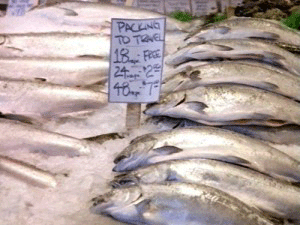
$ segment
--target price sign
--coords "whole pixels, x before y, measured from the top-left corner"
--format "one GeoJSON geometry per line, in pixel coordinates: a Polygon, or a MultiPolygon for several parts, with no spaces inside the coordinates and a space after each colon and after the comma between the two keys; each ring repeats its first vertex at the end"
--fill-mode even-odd
{"type": "Polygon", "coordinates": [[[6,16],[21,16],[25,15],[26,12],[33,7],[38,4],[38,0],[9,0],[9,2],[7,8],[6,16]]]}
{"type": "Polygon", "coordinates": [[[158,101],[159,97],[161,82],[161,78],[163,66],[165,32],[165,18],[160,18],[156,19],[144,19],[140,20],[126,19],[112,19],[110,66],[109,89],[109,102],[138,103],[145,103],[158,101]]]}

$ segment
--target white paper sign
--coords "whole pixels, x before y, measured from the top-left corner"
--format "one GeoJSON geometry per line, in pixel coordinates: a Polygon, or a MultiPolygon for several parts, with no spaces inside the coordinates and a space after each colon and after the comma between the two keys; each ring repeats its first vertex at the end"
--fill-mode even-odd
{"type": "Polygon", "coordinates": [[[38,4],[38,0],[9,0],[9,2],[7,8],[6,16],[21,16],[25,15],[25,13],[33,7],[37,5],[38,4]]]}
{"type": "Polygon", "coordinates": [[[163,66],[165,32],[165,18],[159,18],[155,19],[145,19],[141,20],[123,19],[112,19],[110,66],[109,89],[109,102],[138,103],[142,103],[155,102],[159,100],[161,82],[161,78],[163,66]]]}
{"type": "Polygon", "coordinates": [[[166,12],[168,14],[172,12],[179,11],[187,12],[191,12],[191,8],[190,1],[182,0],[168,0],[164,2],[166,3],[165,4],[166,12]]]}

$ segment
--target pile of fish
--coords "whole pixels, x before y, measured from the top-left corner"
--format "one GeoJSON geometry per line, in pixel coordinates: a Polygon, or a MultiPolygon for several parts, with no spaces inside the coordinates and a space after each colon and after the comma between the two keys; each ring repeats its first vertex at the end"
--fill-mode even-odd
{"type": "Polygon", "coordinates": [[[148,119],[148,123],[165,123],[165,131],[154,132],[137,137],[115,158],[113,171],[118,173],[111,182],[112,190],[93,199],[92,212],[107,215],[126,223],[134,224],[281,224],[288,222],[300,225],[300,160],[272,146],[268,142],[280,144],[299,144],[300,136],[300,57],[285,49],[296,51],[300,50],[300,35],[274,22],[265,20],[246,18],[234,18],[206,27],[189,34],[179,47],[178,51],[165,57],[166,66],[161,99],[158,103],[148,104],[144,113],[154,117],[148,119]]]}
{"type": "MultiPolygon", "coordinates": [[[[87,118],[107,105],[107,86],[109,63],[111,17],[124,18],[152,18],[163,17],[160,14],[136,8],[124,7],[98,2],[75,2],[70,1],[48,4],[36,7],[21,17],[0,17],[0,110],[1,114],[0,125],[6,132],[2,132],[0,136],[2,143],[3,152],[0,158],[0,169],[5,171],[12,175],[38,185],[54,187],[56,183],[53,175],[25,163],[20,162],[8,157],[10,151],[24,149],[33,152],[41,152],[50,155],[60,155],[75,156],[88,155],[93,149],[97,151],[97,144],[92,141],[79,139],[41,129],[44,123],[64,121],[70,118],[78,120],[87,118]]],[[[179,22],[167,17],[167,34],[183,35],[191,28],[191,24],[179,22]]],[[[169,35],[168,40],[172,39],[169,35]]]]}

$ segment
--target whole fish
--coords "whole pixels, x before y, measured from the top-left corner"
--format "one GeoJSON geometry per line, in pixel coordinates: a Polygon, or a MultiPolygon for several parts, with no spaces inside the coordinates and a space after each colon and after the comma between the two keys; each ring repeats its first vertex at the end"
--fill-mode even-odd
{"type": "Polygon", "coordinates": [[[260,141],[241,134],[236,133],[228,130],[204,126],[199,128],[185,128],[149,134],[138,137],[131,142],[114,160],[115,166],[112,170],[119,172],[133,170],[141,166],[147,165],[159,162],[181,159],[201,158],[212,159],[229,162],[251,168],[274,177],[296,182],[300,180],[300,162],[272,147],[260,141]]]}
{"type": "Polygon", "coordinates": [[[267,40],[275,42],[284,47],[288,47],[300,51],[300,35],[294,30],[278,22],[259,18],[241,17],[232,17],[232,18],[216,23],[211,24],[203,28],[201,28],[191,34],[186,38],[185,43],[197,42],[200,43],[208,40],[219,39],[227,39],[254,38],[267,40]]]}
{"type": "Polygon", "coordinates": [[[277,46],[261,41],[256,40],[234,39],[221,39],[219,40],[214,40],[208,41],[203,44],[192,44],[188,46],[181,49],[175,53],[169,56],[165,59],[166,64],[173,65],[178,65],[185,62],[193,60],[204,60],[229,59],[234,60],[249,59],[258,61],[274,65],[296,74],[300,76],[300,58],[293,54],[277,46]]]}
{"type": "Polygon", "coordinates": [[[202,185],[179,183],[165,183],[163,184],[154,184],[135,186],[113,190],[105,194],[92,199],[93,205],[90,210],[93,213],[108,215],[120,221],[132,224],[179,225],[192,225],[196,224],[207,225],[217,224],[222,225],[243,225],[247,224],[256,225],[266,225],[277,224],[270,221],[267,217],[263,215],[256,209],[245,204],[234,197],[227,194],[214,188],[202,185]]]}
{"type": "Polygon", "coordinates": [[[115,187],[144,184],[163,183],[167,181],[182,182],[188,183],[203,184],[220,190],[234,196],[248,205],[258,208],[279,218],[296,219],[300,219],[300,188],[257,172],[252,170],[231,164],[213,160],[190,159],[188,160],[178,160],[154,164],[125,174],[117,175],[111,183],[115,187]]]}
{"type": "Polygon", "coordinates": [[[1,142],[0,151],[9,151],[13,150],[26,149],[33,152],[41,152],[45,153],[49,155],[64,155],[73,156],[88,155],[90,152],[90,148],[92,144],[88,141],[74,138],[69,136],[63,135],[57,133],[44,130],[31,125],[22,123],[18,121],[9,120],[0,118],[0,126],[1,130],[6,132],[1,132],[0,138],[1,142]]]}
{"type": "Polygon", "coordinates": [[[234,131],[248,136],[277,144],[292,145],[290,144],[300,145],[300,126],[294,125],[286,125],[284,126],[278,127],[274,127],[252,126],[222,126],[222,128],[234,131]]]}
{"type": "Polygon", "coordinates": [[[260,65],[253,65],[236,62],[219,62],[211,64],[195,67],[188,71],[179,73],[172,79],[166,82],[162,86],[162,92],[171,92],[185,90],[209,84],[229,83],[240,84],[256,87],[281,94],[300,101],[300,77],[286,71],[281,73],[264,67],[260,65]]]}
{"type": "Polygon", "coordinates": [[[200,86],[192,89],[171,93],[164,95],[158,103],[148,104],[144,113],[148,115],[157,116],[166,116],[178,118],[184,118],[210,125],[247,125],[254,124],[258,125],[279,126],[290,123],[300,125],[300,103],[278,94],[255,88],[241,85],[225,84],[217,84],[208,86],[200,86]]]}
{"type": "MultiPolygon", "coordinates": [[[[0,33],[13,33],[44,32],[68,32],[105,33],[110,34],[111,19],[114,18],[139,19],[156,18],[164,17],[166,16],[152,11],[143,9],[125,6],[119,6],[112,4],[108,4],[100,2],[65,2],[49,5],[37,7],[28,12],[21,18],[13,17],[9,19],[6,17],[0,18],[0,33]]],[[[166,18],[166,31],[189,31],[192,24],[184,23],[169,17],[166,18]]]]}
{"type": "Polygon", "coordinates": [[[109,62],[105,60],[101,60],[93,58],[86,58],[64,59],[59,58],[55,59],[45,58],[31,58],[22,57],[18,58],[0,58],[0,80],[20,80],[39,81],[68,86],[85,86],[97,83],[105,83],[108,78],[109,62]]]}
{"type": "Polygon", "coordinates": [[[33,166],[20,161],[3,156],[0,155],[0,169],[1,173],[3,171],[30,184],[42,187],[51,187],[55,188],[57,185],[57,183],[53,175],[48,172],[44,171],[33,166]]]}
{"type": "Polygon", "coordinates": [[[82,88],[68,87],[46,83],[23,81],[0,81],[0,110],[2,114],[17,115],[30,118],[34,120],[45,120],[67,116],[74,116],[80,114],[94,111],[107,104],[107,94],[100,92],[82,88]]]}
{"type": "Polygon", "coordinates": [[[110,48],[110,36],[101,34],[93,34],[71,33],[56,33],[37,33],[15,34],[0,34],[0,56],[9,57],[15,56],[26,57],[54,57],[71,58],[83,56],[96,56],[100,58],[104,58],[109,56],[110,48]]]}

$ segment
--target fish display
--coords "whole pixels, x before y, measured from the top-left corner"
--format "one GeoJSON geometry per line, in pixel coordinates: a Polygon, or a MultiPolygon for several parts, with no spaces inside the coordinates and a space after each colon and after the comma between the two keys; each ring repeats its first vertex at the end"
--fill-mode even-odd
{"type": "Polygon", "coordinates": [[[283,49],[272,44],[266,43],[262,41],[255,40],[235,39],[221,39],[219,40],[214,40],[208,41],[202,44],[192,44],[180,49],[180,50],[175,53],[170,55],[166,58],[165,63],[171,65],[178,65],[185,62],[195,60],[210,60],[229,59],[234,60],[247,59],[254,60],[274,65],[284,69],[298,75],[300,75],[299,57],[283,49]]]}
{"type": "Polygon", "coordinates": [[[293,186],[290,184],[254,171],[235,165],[214,160],[191,159],[187,160],[177,160],[159,163],[142,168],[126,173],[115,176],[112,182],[113,187],[119,187],[143,184],[148,184],[163,183],[167,181],[178,182],[201,184],[216,188],[238,198],[250,206],[256,207],[276,217],[296,219],[300,219],[300,188],[293,186]]]}
{"type": "MultiPolygon", "coordinates": [[[[70,1],[49,3],[35,7],[22,17],[0,17],[0,119],[1,139],[0,172],[18,178],[31,185],[56,188],[60,191],[46,193],[52,197],[50,204],[60,202],[51,195],[59,193],[61,197],[74,187],[79,188],[71,196],[72,204],[82,204],[75,211],[86,212],[85,197],[77,194],[90,196],[107,185],[111,188],[109,192],[94,198],[90,212],[108,216],[125,223],[156,225],[184,225],[207,224],[264,225],[293,223],[300,224],[300,160],[280,150],[275,144],[299,146],[300,108],[300,57],[288,51],[300,51],[300,38],[299,34],[275,22],[251,18],[232,18],[212,25],[200,27],[202,20],[185,23],[166,17],[165,60],[161,100],[146,106],[143,119],[154,120],[156,116],[167,116],[155,124],[163,124],[165,131],[153,131],[147,127],[125,133],[119,119],[107,119],[104,130],[99,129],[95,134],[89,130],[79,135],[77,129],[71,130],[74,137],[61,134],[67,130],[70,123],[85,127],[92,123],[98,124],[107,118],[102,115],[110,110],[108,100],[107,85],[109,66],[112,18],[139,19],[165,17],[161,14],[138,8],[118,6],[101,2],[78,2],[70,1]],[[55,172],[67,171],[62,178],[51,173],[38,168],[50,168],[51,160],[55,161],[55,172]],[[32,157],[32,165],[6,156],[16,154],[15,158],[32,157]],[[118,124],[118,130],[106,131],[113,122],[118,124]],[[73,170],[75,164],[80,165],[80,172],[73,170]],[[106,160],[108,166],[100,165],[106,160]],[[129,143],[128,138],[136,137],[129,143]],[[104,174],[104,166],[109,174],[104,174]],[[96,170],[92,164],[99,166],[96,170]]],[[[74,223],[71,209],[67,216],[63,211],[56,218],[63,217],[64,224],[74,223]]],[[[22,202],[27,211],[20,216],[28,215],[31,197],[22,202]]],[[[156,26],[155,22],[144,27],[137,23],[139,29],[147,30],[156,26]]],[[[33,208],[39,208],[39,204],[33,204],[31,214],[36,213],[33,208]]],[[[126,27],[133,32],[136,27],[126,27]]],[[[38,197],[44,196],[37,190],[38,197]]],[[[1,188],[7,185],[2,181],[1,188]]]]}
{"type": "Polygon", "coordinates": [[[261,39],[270,41],[284,47],[289,48],[300,51],[300,35],[294,30],[290,28],[285,26],[281,23],[275,21],[263,19],[246,17],[232,17],[228,19],[217,23],[210,24],[197,30],[193,32],[186,38],[185,43],[193,43],[197,42],[199,43],[215,39],[241,39],[245,38],[254,39],[261,39]]]}
{"type": "Polygon", "coordinates": [[[185,128],[143,135],[132,140],[131,144],[124,149],[114,160],[115,166],[113,170],[119,172],[133,170],[139,167],[159,162],[172,160],[197,158],[212,159],[228,162],[248,167],[277,178],[295,182],[299,182],[300,178],[299,174],[300,168],[300,162],[272,147],[258,140],[227,130],[205,126],[198,128],[185,128]]]}
{"type": "MultiPolygon", "coordinates": [[[[71,58],[83,56],[92,56],[102,58],[108,58],[110,49],[110,36],[102,34],[69,33],[59,32],[52,32],[50,33],[35,33],[15,34],[0,34],[0,56],[5,57],[13,57],[17,56],[22,57],[40,57],[44,58],[48,57],[55,58],[71,58]]],[[[1,33],[1,27],[0,32],[1,33]]]]}
{"type": "Polygon", "coordinates": [[[69,115],[69,116],[88,112],[92,112],[107,104],[107,95],[108,94],[88,89],[68,87],[46,83],[23,81],[0,81],[1,105],[0,110],[3,115],[10,114],[18,115],[30,118],[37,121],[46,119],[57,118],[69,115]]]}
{"type": "Polygon", "coordinates": [[[91,145],[89,141],[74,138],[69,136],[47,131],[32,125],[22,123],[18,121],[10,120],[0,118],[0,126],[1,130],[6,132],[1,132],[0,137],[1,143],[0,151],[15,151],[21,149],[26,149],[32,152],[40,152],[44,153],[48,155],[63,155],[72,156],[89,155],[91,151],[90,149],[91,145]]]}
{"type": "Polygon", "coordinates": [[[269,218],[261,214],[261,212],[245,204],[234,197],[214,188],[202,185],[179,183],[165,183],[163,184],[152,184],[135,186],[113,190],[103,195],[101,195],[93,199],[93,205],[90,210],[95,213],[108,215],[123,222],[134,224],[147,224],[176,225],[183,224],[187,225],[196,224],[201,224],[205,225],[218,224],[223,225],[228,224],[245,225],[243,224],[264,225],[279,224],[269,220],[269,218]]]}
{"type": "Polygon", "coordinates": [[[144,113],[148,115],[157,116],[166,116],[178,118],[184,118],[205,124],[212,125],[219,125],[252,124],[261,125],[278,126],[291,123],[300,125],[300,103],[280,95],[263,90],[245,86],[228,84],[220,84],[208,86],[201,86],[183,91],[180,91],[164,95],[158,103],[148,104],[144,113]]]}
{"type": "Polygon", "coordinates": [[[0,155],[0,169],[1,173],[3,171],[19,179],[21,179],[34,185],[41,187],[50,187],[55,188],[57,185],[57,181],[56,181],[54,176],[50,173],[37,168],[33,166],[20,161],[3,156],[0,155]]]}
{"type": "Polygon", "coordinates": [[[242,84],[259,88],[281,94],[282,95],[293,98],[300,101],[300,77],[286,72],[279,73],[279,72],[272,70],[256,64],[256,65],[245,64],[237,62],[217,62],[192,68],[185,72],[181,72],[171,79],[166,82],[162,85],[162,91],[167,93],[177,91],[192,89],[198,86],[202,86],[210,84],[228,83],[237,84],[242,84]]]}
{"type": "Polygon", "coordinates": [[[15,58],[16,57],[6,58],[1,57],[0,60],[0,80],[18,80],[44,82],[68,86],[86,86],[98,83],[104,83],[108,80],[109,61],[92,58],[76,58],[72,59],[60,58],[29,58],[25,57],[15,58]]]}

